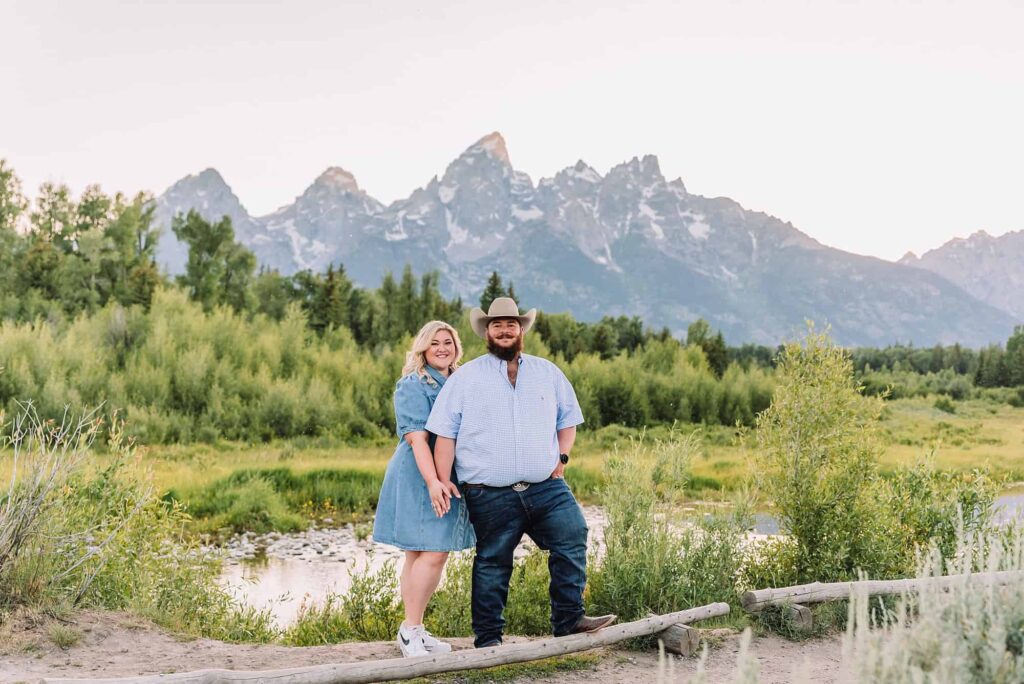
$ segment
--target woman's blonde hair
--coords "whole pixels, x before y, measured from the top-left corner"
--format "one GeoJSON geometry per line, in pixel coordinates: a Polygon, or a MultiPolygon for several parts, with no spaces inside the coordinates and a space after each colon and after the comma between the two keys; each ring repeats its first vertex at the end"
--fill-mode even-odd
{"type": "Polygon", "coordinates": [[[413,373],[426,378],[429,383],[436,384],[435,380],[430,376],[426,369],[425,353],[430,347],[437,332],[444,330],[451,334],[455,347],[455,357],[449,365],[449,373],[454,372],[458,367],[463,353],[463,349],[458,332],[450,325],[443,321],[435,320],[427,323],[420,329],[413,341],[411,350],[407,352],[405,364],[402,371],[403,376],[413,373]]]}

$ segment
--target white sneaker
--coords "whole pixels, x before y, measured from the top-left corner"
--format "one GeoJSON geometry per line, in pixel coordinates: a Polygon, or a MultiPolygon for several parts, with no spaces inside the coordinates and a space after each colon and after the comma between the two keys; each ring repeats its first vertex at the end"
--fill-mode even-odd
{"type": "Polygon", "coordinates": [[[429,655],[424,643],[422,636],[418,630],[412,629],[407,629],[403,622],[398,631],[396,641],[404,657],[413,657],[429,655]]]}
{"type": "Polygon", "coordinates": [[[400,648],[405,656],[410,657],[429,654],[446,653],[452,650],[450,644],[440,641],[431,634],[421,625],[412,627],[408,627],[403,623],[400,627],[397,639],[400,648]]]}
{"type": "Polygon", "coordinates": [[[430,653],[446,653],[451,652],[452,648],[450,644],[439,640],[430,633],[424,628],[420,628],[420,632],[423,643],[426,649],[430,653]]]}

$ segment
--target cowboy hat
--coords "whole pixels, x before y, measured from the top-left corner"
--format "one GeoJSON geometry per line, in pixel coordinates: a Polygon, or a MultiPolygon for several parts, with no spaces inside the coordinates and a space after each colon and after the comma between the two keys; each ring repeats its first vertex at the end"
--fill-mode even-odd
{"type": "Polygon", "coordinates": [[[474,307],[470,313],[470,321],[472,329],[480,337],[486,340],[486,331],[491,320],[502,318],[514,318],[518,320],[522,328],[523,333],[527,332],[533,325],[537,312],[536,308],[530,310],[524,315],[520,315],[519,309],[514,300],[508,297],[498,297],[493,300],[486,315],[480,307],[474,307]]]}

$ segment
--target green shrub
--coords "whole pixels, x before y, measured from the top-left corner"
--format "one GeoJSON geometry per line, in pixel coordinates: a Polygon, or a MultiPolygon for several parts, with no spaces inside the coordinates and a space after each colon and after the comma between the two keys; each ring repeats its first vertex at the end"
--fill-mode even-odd
{"type": "Polygon", "coordinates": [[[769,494],[776,505],[782,530],[796,541],[795,571],[798,581],[837,581],[854,578],[859,569],[873,577],[887,577],[904,571],[907,551],[891,533],[896,527],[894,515],[885,505],[885,487],[877,471],[877,458],[883,448],[878,425],[882,399],[864,397],[854,381],[852,365],[848,353],[811,328],[802,343],[788,344],[778,358],[776,391],[771,405],[757,420],[758,461],[756,470],[760,490],[769,494]]]}
{"type": "Polygon", "coordinates": [[[182,535],[188,517],[179,506],[159,500],[153,495],[147,474],[132,469],[137,460],[132,443],[124,438],[119,422],[110,428],[109,457],[91,470],[82,465],[95,431],[84,432],[70,419],[59,425],[42,423],[29,411],[4,450],[17,451],[30,472],[20,473],[0,506],[4,512],[35,510],[35,519],[0,557],[0,609],[24,605],[50,610],[76,606],[136,612],[179,632],[232,641],[269,641],[276,637],[269,612],[244,607],[219,585],[220,562],[182,535]],[[54,472],[53,486],[41,500],[32,493],[33,471],[54,472]]]}
{"type": "Polygon", "coordinates": [[[954,402],[947,396],[939,396],[933,403],[934,408],[949,414],[956,414],[956,407],[954,402]]]}
{"type": "Polygon", "coordinates": [[[211,529],[220,529],[227,528],[236,533],[247,531],[261,533],[273,530],[284,532],[290,532],[305,529],[306,521],[298,514],[290,512],[284,500],[266,480],[254,479],[219,492],[220,499],[225,508],[224,512],[213,516],[208,524],[211,529]]]}
{"type": "Polygon", "coordinates": [[[394,561],[389,561],[376,571],[366,570],[359,572],[350,569],[351,588],[343,595],[329,594],[321,606],[303,602],[295,622],[285,632],[282,637],[284,643],[295,646],[313,646],[353,640],[374,641],[393,639],[402,620],[402,611],[398,595],[398,581],[394,561]]]}
{"type": "Polygon", "coordinates": [[[696,438],[671,435],[669,439],[652,441],[635,440],[626,452],[614,452],[606,461],[605,479],[609,483],[602,493],[608,521],[604,534],[603,553],[592,552],[587,593],[588,606],[596,612],[614,612],[624,621],[646,617],[649,613],[663,614],[717,601],[738,602],[735,581],[741,562],[742,537],[746,528],[745,508],[741,505],[734,516],[688,521],[679,516],[675,506],[688,480],[687,468],[698,442],[696,438]]]}
{"type": "Polygon", "coordinates": [[[201,525],[208,529],[229,528],[236,531],[291,531],[305,527],[304,518],[323,510],[355,516],[368,515],[375,507],[383,476],[379,473],[350,469],[320,469],[299,473],[285,467],[263,469],[241,469],[198,490],[169,492],[167,499],[187,504],[190,513],[198,519],[209,519],[201,525]]]}

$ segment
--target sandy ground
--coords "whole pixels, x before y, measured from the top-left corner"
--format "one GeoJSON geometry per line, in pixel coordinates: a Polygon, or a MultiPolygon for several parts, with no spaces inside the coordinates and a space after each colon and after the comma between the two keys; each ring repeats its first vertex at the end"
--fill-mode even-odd
{"type": "MultiPolygon", "coordinates": [[[[36,682],[44,678],[104,678],[222,668],[237,670],[258,670],[398,657],[397,647],[391,642],[353,643],[319,647],[296,648],[273,645],[235,645],[204,639],[180,639],[137,617],[119,613],[80,612],[69,625],[49,619],[15,618],[0,633],[0,682],[36,682]],[[55,625],[75,629],[82,635],[78,643],[64,650],[55,645],[51,635],[55,625]]],[[[794,643],[774,636],[755,637],[751,649],[758,659],[762,684],[792,682],[796,671],[806,672],[814,682],[837,682],[840,652],[839,636],[794,643]]],[[[567,684],[578,682],[657,682],[659,668],[657,652],[602,649],[600,661],[590,668],[544,677],[522,677],[518,681],[556,682],[567,684]]],[[[711,648],[706,667],[711,682],[733,682],[740,637],[730,630],[706,631],[711,648]]],[[[697,658],[677,658],[673,660],[674,682],[686,682],[697,670],[697,658]]],[[[470,639],[453,639],[454,648],[472,648],[470,639]]]]}

